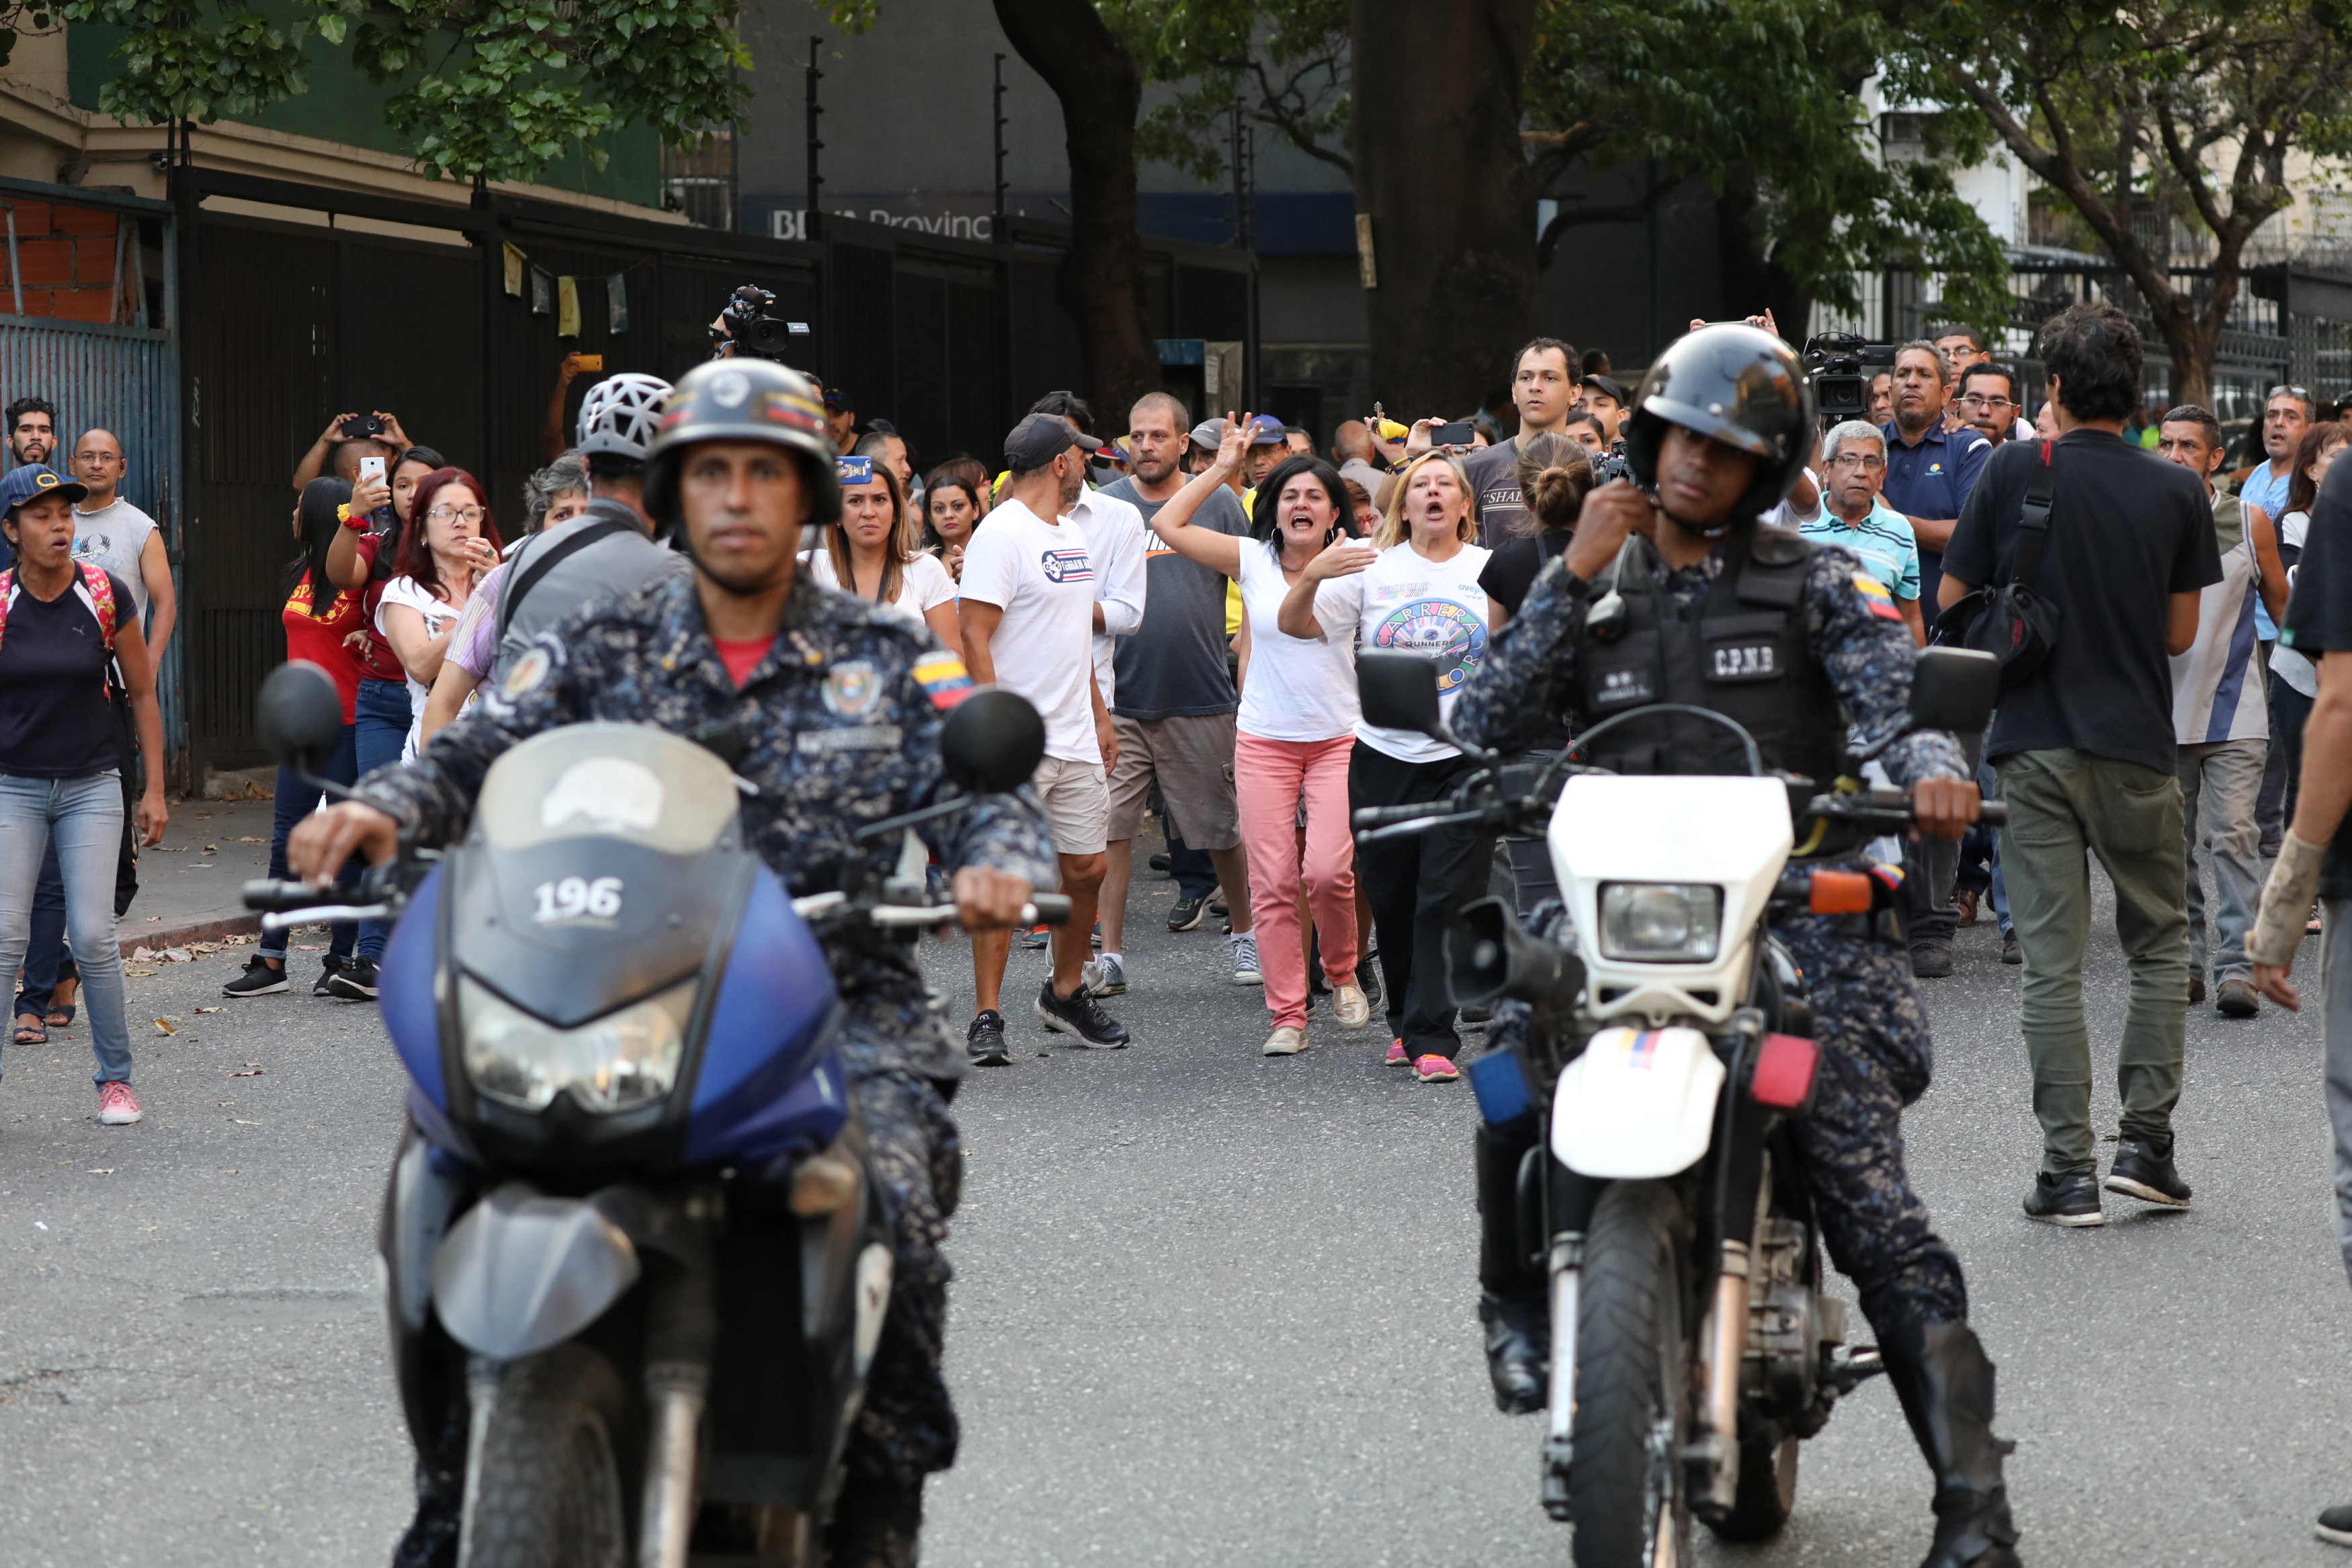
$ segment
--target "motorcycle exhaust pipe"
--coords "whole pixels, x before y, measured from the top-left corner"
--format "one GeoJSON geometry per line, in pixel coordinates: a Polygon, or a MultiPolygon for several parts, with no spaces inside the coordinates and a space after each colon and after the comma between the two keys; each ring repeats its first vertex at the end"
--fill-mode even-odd
{"type": "Polygon", "coordinates": [[[1554,1241],[1550,1255],[1550,1354],[1549,1406],[1542,1502],[1549,1518],[1565,1523],[1571,1516],[1570,1484],[1575,1400],[1581,1236],[1564,1235],[1554,1241]]]}
{"type": "Polygon", "coordinates": [[[638,1563],[641,1568],[686,1568],[689,1539],[695,1516],[695,1482],[699,1424],[707,1398],[709,1369],[706,1364],[668,1361],[648,1364],[645,1376],[651,1427],[643,1498],[638,1563]]]}
{"type": "Polygon", "coordinates": [[[1722,1265],[1707,1322],[1707,1365],[1706,1371],[1705,1401],[1711,1461],[1704,1490],[1717,1506],[1728,1510],[1736,1501],[1739,1381],[1748,1333],[1750,1284],[1748,1247],[1743,1242],[1724,1241],[1722,1265]]]}

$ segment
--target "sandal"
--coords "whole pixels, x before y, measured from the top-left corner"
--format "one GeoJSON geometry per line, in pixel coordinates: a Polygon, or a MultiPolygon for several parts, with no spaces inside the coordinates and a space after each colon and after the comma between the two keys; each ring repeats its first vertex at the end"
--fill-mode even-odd
{"type": "Polygon", "coordinates": [[[59,1004],[52,1007],[47,1017],[47,1026],[52,1029],[61,1029],[70,1027],[74,1020],[76,1008],[74,1004],[59,1004]]]}
{"type": "Polygon", "coordinates": [[[13,1043],[22,1046],[48,1042],[47,1030],[41,1019],[32,1014],[17,1014],[13,1043]]]}

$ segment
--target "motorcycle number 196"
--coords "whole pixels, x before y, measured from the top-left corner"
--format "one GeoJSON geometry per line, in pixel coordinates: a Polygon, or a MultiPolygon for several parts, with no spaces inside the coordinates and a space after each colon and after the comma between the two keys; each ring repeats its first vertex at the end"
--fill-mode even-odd
{"type": "Polygon", "coordinates": [[[624,884],[620,878],[608,876],[589,880],[575,876],[541,883],[534,889],[536,923],[547,924],[583,918],[610,919],[617,915],[622,908],[624,884]]]}

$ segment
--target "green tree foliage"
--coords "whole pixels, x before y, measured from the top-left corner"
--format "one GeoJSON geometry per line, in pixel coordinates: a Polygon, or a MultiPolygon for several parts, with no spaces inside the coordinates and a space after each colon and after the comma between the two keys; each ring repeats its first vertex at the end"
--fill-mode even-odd
{"type": "Polygon", "coordinates": [[[1566,201],[1542,241],[1546,260],[1562,235],[1580,224],[1630,221],[1685,180],[1700,180],[1717,194],[1727,282],[1762,287],[1769,298],[1728,300],[1734,310],[1772,302],[1782,321],[1801,331],[1801,305],[1818,298],[1849,308],[1859,303],[1855,277],[1890,261],[1944,274],[1944,306],[1955,317],[1988,329],[2007,325],[2007,259],[1992,234],[1952,186],[1955,170],[1984,153],[1986,141],[1931,122],[1925,158],[1884,160],[1858,94],[1887,44],[1887,28],[1876,15],[1835,0],[1549,0],[1539,15],[1538,49],[1528,85],[1532,148],[1547,195],[1580,163],[1593,172],[1639,171],[1631,201],[1603,204],[1566,201]]]}
{"type": "MultiPolygon", "coordinates": [[[[384,112],[431,175],[531,180],[575,142],[602,168],[601,135],[624,123],[653,128],[670,145],[689,146],[705,131],[731,120],[749,93],[737,78],[752,62],[737,32],[739,0],[606,0],[593,8],[565,0],[280,0],[268,12],[231,0],[58,0],[58,18],[124,27],[115,74],[100,88],[100,109],[131,124],[248,117],[306,89],[301,48],[310,35],[352,49],[355,62],[391,91],[384,112]]],[[[851,30],[870,24],[874,0],[842,0],[829,8],[851,30]]]]}
{"type": "Polygon", "coordinates": [[[2129,0],[2096,8],[2004,0],[1887,0],[1890,81],[1899,92],[1947,105],[1981,137],[1998,139],[2065,202],[2132,282],[2171,354],[2175,394],[2204,402],[2218,345],[2242,286],[2244,249],[2258,228],[2294,201],[2285,181],[2291,154],[2333,162],[2352,154],[2352,26],[2336,0],[2129,0]],[[2171,275],[2171,238],[2177,227],[2195,236],[2188,256],[2210,269],[2203,279],[2171,275]]]}
{"type": "Polygon", "coordinates": [[[1236,105],[1250,124],[1265,127],[1305,153],[1352,176],[1353,165],[1347,146],[1350,47],[1349,0],[1283,0],[1271,5],[1232,0],[1097,0],[1098,9],[1126,42],[1151,81],[1173,85],[1175,97],[1147,112],[1138,131],[1140,153],[1175,165],[1206,183],[1223,179],[1228,169],[1231,116],[1236,105]]]}

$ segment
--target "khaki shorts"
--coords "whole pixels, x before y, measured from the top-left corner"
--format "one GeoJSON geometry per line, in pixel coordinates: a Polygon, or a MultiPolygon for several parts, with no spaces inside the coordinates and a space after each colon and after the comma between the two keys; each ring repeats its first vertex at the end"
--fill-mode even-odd
{"type": "Polygon", "coordinates": [[[1100,764],[1046,757],[1031,779],[1045,812],[1056,852],[1066,855],[1087,855],[1104,853],[1109,796],[1100,764]]]}
{"type": "Polygon", "coordinates": [[[1111,716],[1120,752],[1109,783],[1109,838],[1114,841],[1132,840],[1139,831],[1150,784],[1156,776],[1174,831],[1189,848],[1211,852],[1236,849],[1241,841],[1234,783],[1236,716],[1224,714],[1138,720],[1111,716]]]}

